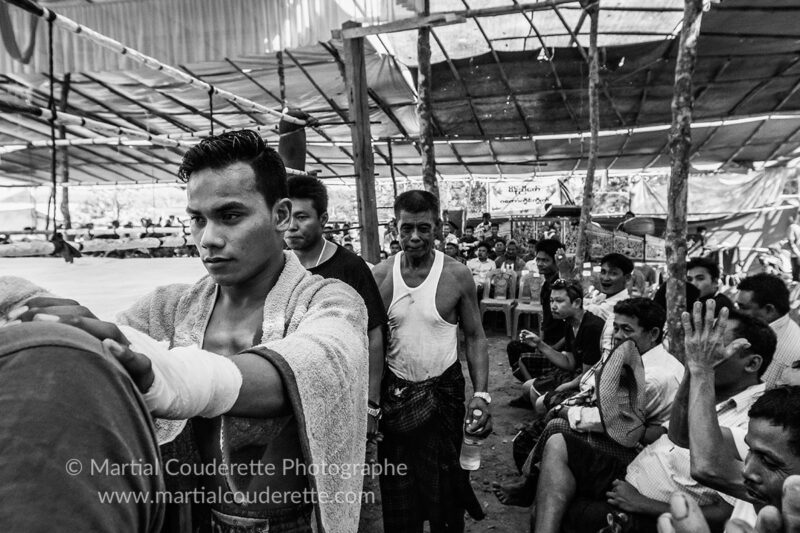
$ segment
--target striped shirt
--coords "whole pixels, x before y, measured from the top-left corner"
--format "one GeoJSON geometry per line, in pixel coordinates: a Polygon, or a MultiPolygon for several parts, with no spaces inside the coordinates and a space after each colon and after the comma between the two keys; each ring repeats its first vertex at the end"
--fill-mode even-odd
{"type": "MultiPolygon", "coordinates": [[[[636,488],[644,496],[662,502],[669,502],[670,496],[675,491],[687,492],[695,498],[700,506],[710,504],[720,496],[731,505],[736,505],[737,499],[701,485],[691,477],[690,458],[689,449],[677,446],[665,434],[644,449],[627,468],[626,481],[636,488]]],[[[750,408],[765,390],[765,383],[752,386],[716,406],[718,421],[721,427],[746,429],[749,421],[748,412],[750,408]]]]}
{"type": "Polygon", "coordinates": [[[800,326],[792,320],[788,313],[772,322],[770,326],[776,334],[777,338],[777,344],[773,360],[765,372],[762,378],[768,389],[774,387],[784,369],[800,358],[800,326]]]}

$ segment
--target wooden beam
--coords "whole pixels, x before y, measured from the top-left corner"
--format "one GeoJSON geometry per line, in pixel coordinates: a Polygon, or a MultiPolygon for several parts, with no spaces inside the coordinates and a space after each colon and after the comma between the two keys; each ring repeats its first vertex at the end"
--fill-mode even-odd
{"type": "Polygon", "coordinates": [[[340,30],[333,30],[332,34],[335,39],[348,39],[361,38],[372,35],[400,32],[434,26],[442,26],[467,22],[464,17],[451,13],[439,13],[434,15],[415,17],[376,25],[352,27],[340,30]]]}
{"type": "Polygon", "coordinates": [[[589,65],[589,103],[590,143],[586,175],[584,179],[584,187],[575,258],[573,269],[573,277],[581,277],[586,253],[586,231],[591,220],[591,213],[594,197],[593,192],[594,178],[598,160],[599,107],[599,94],[598,87],[600,83],[597,45],[599,18],[599,0],[594,0],[584,5],[590,19],[590,44],[588,53],[589,65]]]}
{"type": "Polygon", "coordinates": [[[685,0],[685,9],[676,64],[674,93],[672,103],[673,123],[669,138],[671,159],[671,169],[668,188],[667,210],[666,255],[668,276],[666,297],[667,307],[667,324],[671,354],[684,363],[685,355],[681,316],[686,309],[686,279],[688,178],[690,169],[690,157],[692,142],[691,127],[693,104],[693,76],[697,59],[697,43],[701,27],[703,0],[685,0]]]}
{"type": "MultiPolygon", "coordinates": [[[[371,142],[364,48],[364,38],[344,39],[345,80],[348,94],[350,128],[352,140],[355,172],[358,176],[357,181],[357,192],[359,217],[362,257],[367,261],[376,265],[380,259],[380,245],[378,231],[377,206],[375,188],[374,163],[371,142]]],[[[343,30],[360,26],[360,23],[344,22],[343,30]]]]}

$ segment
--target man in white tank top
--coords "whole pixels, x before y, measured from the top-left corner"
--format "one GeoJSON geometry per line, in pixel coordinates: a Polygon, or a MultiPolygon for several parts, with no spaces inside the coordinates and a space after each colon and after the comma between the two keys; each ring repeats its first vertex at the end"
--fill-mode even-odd
{"type": "Polygon", "coordinates": [[[405,466],[405,474],[381,476],[381,485],[385,533],[421,532],[424,521],[429,521],[431,533],[464,531],[464,510],[479,520],[483,514],[469,484],[468,473],[459,467],[459,455],[465,423],[470,434],[484,437],[492,430],[489,408],[487,343],[480,319],[473,278],[468,267],[434,250],[434,236],[440,224],[438,200],[430,192],[415,190],[400,194],[394,205],[403,251],[376,266],[373,271],[389,316],[389,334],[386,375],[382,395],[384,441],[379,446],[381,462],[405,466]],[[474,394],[464,411],[464,378],[457,352],[457,330],[460,322],[464,330],[465,350],[474,394]]]}

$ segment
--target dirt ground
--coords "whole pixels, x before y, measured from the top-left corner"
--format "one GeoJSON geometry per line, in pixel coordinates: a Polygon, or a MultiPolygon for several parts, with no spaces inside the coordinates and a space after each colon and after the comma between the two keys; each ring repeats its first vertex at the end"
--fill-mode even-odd
{"type": "MultiPolygon", "coordinates": [[[[486,513],[486,518],[477,522],[467,517],[466,533],[488,532],[499,533],[528,533],[530,525],[529,510],[518,507],[511,507],[500,504],[492,492],[492,482],[496,481],[502,483],[519,478],[511,456],[511,442],[518,430],[519,426],[533,418],[532,411],[510,407],[507,402],[519,395],[519,383],[511,376],[505,348],[510,339],[499,329],[487,329],[487,335],[489,342],[489,387],[492,397],[493,432],[482,445],[481,467],[470,476],[474,490],[486,513]]],[[[471,384],[467,391],[467,397],[471,397],[471,384]]]]}

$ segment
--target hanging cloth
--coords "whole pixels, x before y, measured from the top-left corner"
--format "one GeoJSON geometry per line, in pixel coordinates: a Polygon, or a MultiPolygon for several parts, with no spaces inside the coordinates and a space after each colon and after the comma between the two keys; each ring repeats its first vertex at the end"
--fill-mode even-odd
{"type": "Polygon", "coordinates": [[[8,3],[0,3],[0,33],[7,52],[14,59],[24,64],[28,64],[33,54],[38,23],[38,17],[31,15],[29,17],[29,41],[23,53],[20,51],[10,16],[8,3]]]}

